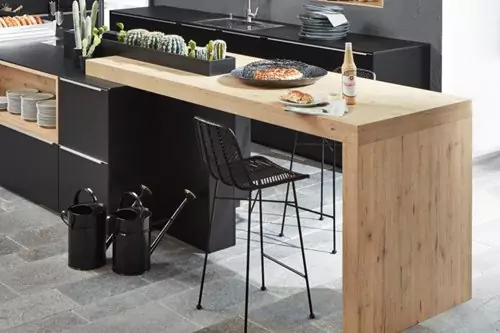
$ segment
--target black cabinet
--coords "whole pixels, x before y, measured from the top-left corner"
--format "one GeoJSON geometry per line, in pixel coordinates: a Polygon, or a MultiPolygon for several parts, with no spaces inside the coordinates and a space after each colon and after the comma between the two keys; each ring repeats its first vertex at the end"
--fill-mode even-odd
{"type": "Polygon", "coordinates": [[[108,134],[109,130],[108,91],[95,87],[61,78],[59,84],[59,141],[60,145],[90,156],[108,163],[108,134]]]}
{"type": "Polygon", "coordinates": [[[54,211],[58,211],[58,148],[57,144],[48,143],[3,126],[0,126],[0,150],[2,153],[2,158],[0,164],[0,185],[35,203],[46,207],[54,211]]]}
{"type": "MultiPolygon", "coordinates": [[[[67,208],[72,204],[75,193],[82,188],[91,188],[98,198],[100,202],[108,203],[108,165],[104,162],[82,154],[61,145],[59,153],[59,209],[62,210],[67,208]]],[[[88,201],[90,198],[81,198],[88,201]]]]}

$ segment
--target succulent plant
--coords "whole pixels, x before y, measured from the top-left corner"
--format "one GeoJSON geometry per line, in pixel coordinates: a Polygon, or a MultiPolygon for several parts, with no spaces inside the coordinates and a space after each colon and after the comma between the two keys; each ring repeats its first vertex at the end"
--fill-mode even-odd
{"type": "Polygon", "coordinates": [[[136,46],[140,46],[143,38],[149,33],[147,30],[143,29],[133,29],[126,32],[125,43],[129,45],[136,46]]]}
{"type": "Polygon", "coordinates": [[[196,57],[196,42],[192,40],[190,40],[188,44],[189,51],[188,52],[188,56],[194,58],[196,57]]]}
{"type": "Polygon", "coordinates": [[[164,33],[155,31],[156,32],[149,32],[142,38],[140,42],[140,46],[145,48],[158,49],[158,46],[161,41],[163,36],[164,36],[164,33]]]}
{"type": "Polygon", "coordinates": [[[82,50],[82,56],[87,57],[91,57],[94,52],[96,47],[101,43],[101,37],[103,33],[109,30],[105,25],[99,28],[95,27],[97,20],[99,9],[99,4],[97,0],[93,2],[92,8],[90,16],[86,16],[86,0],[74,0],[72,4],[72,11],[74,28],[75,42],[75,48],[81,50],[82,50]]]}
{"type": "Polygon", "coordinates": [[[222,40],[215,40],[214,43],[214,51],[213,60],[221,60],[226,58],[227,48],[226,42],[222,40]]]}
{"type": "Polygon", "coordinates": [[[205,47],[197,47],[196,50],[196,58],[199,59],[204,60],[208,60],[208,55],[207,48],[205,47]]]}
{"type": "Polygon", "coordinates": [[[214,57],[214,43],[211,39],[208,44],[206,46],[207,54],[209,62],[210,61],[212,61],[214,57]]]}
{"type": "Polygon", "coordinates": [[[77,0],[74,0],[72,4],[72,11],[74,28],[75,42],[75,48],[81,50],[82,48],[82,42],[83,38],[82,33],[82,28],[79,9],[79,5],[77,0]]]}

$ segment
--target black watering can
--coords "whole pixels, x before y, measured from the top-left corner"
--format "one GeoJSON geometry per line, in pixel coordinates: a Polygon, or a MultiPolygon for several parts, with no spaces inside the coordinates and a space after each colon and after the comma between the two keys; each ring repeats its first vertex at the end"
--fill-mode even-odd
{"type": "Polygon", "coordinates": [[[113,245],[113,264],[112,268],[115,273],[123,275],[139,275],[147,272],[150,268],[150,257],[174,221],[181,212],[187,201],[196,199],[195,195],[188,190],[185,190],[185,198],[177,209],[167,222],[153,242],[151,244],[151,211],[143,205],[141,198],[135,192],[127,192],[122,195],[118,210],[107,218],[109,224],[115,226],[114,232],[111,236],[113,245]],[[133,202],[131,206],[125,207],[124,201],[128,197],[132,198],[133,202]]]}
{"type": "Polygon", "coordinates": [[[76,192],[73,204],[66,211],[62,211],[60,215],[62,220],[68,227],[68,263],[69,267],[80,270],[92,270],[104,266],[106,262],[106,208],[103,204],[99,203],[93,191],[89,187],[76,192]],[[84,192],[88,194],[91,198],[91,202],[84,203],[80,202],[80,196],[84,192]]]}

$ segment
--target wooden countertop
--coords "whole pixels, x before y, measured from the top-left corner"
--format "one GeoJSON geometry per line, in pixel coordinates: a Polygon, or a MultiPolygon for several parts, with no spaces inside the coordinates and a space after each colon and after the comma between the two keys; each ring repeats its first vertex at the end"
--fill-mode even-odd
{"type": "MultiPolygon", "coordinates": [[[[341,142],[363,144],[432,127],[471,117],[471,102],[466,99],[434,92],[370,80],[360,79],[358,85],[358,105],[349,108],[349,113],[342,117],[324,116],[306,116],[285,112],[282,104],[278,101],[280,96],[286,93],[287,89],[268,89],[248,86],[229,75],[208,77],[117,56],[88,60],[86,70],[88,75],[200,105],[322,137],[336,140],[341,142]]],[[[306,92],[324,94],[340,92],[340,74],[330,73],[313,85],[299,89],[306,92]]],[[[238,67],[260,59],[234,54],[230,54],[236,57],[238,67]]]]}

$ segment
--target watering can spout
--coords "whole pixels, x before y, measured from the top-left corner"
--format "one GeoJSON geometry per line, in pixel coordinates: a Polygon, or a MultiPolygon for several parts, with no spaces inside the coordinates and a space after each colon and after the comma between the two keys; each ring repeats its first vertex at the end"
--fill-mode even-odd
{"type": "Polygon", "coordinates": [[[195,200],[196,196],[190,191],[186,189],[185,188],[184,193],[185,198],[184,199],[180,205],[169,219],[158,235],[153,242],[150,249],[150,256],[154,252],[164,236],[177,217],[183,209],[187,202],[191,200],[195,200]]]}

